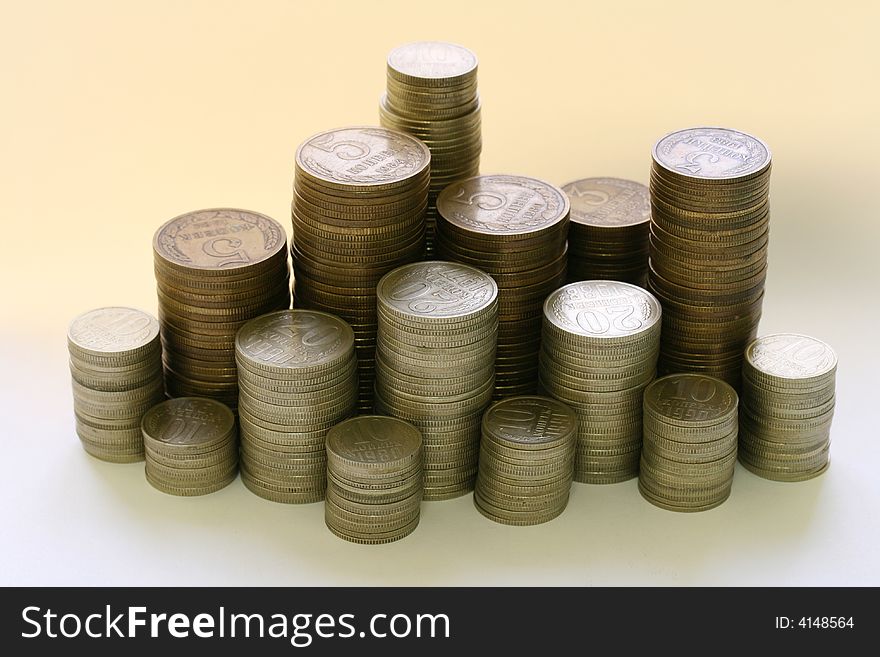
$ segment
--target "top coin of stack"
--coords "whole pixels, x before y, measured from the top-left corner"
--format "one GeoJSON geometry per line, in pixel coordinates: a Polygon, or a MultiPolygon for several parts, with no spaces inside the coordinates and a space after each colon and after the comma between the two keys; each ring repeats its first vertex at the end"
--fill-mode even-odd
{"type": "Polygon", "coordinates": [[[818,339],[796,334],[774,334],[759,338],[749,345],[746,351],[743,369],[739,459],[746,468],[762,477],[779,481],[803,481],[823,473],[829,465],[830,431],[835,403],[835,380],[837,357],[831,347],[818,339]]]}
{"type": "Polygon", "coordinates": [[[771,154],[766,144],[748,134],[724,128],[693,128],[666,135],[654,145],[651,181],[652,218],[650,242],[649,289],[660,299],[664,311],[659,370],[663,372],[698,372],[719,377],[738,388],[744,348],[756,335],[763,297],[767,263],[771,154]]]}
{"type": "Polygon", "coordinates": [[[85,450],[97,458],[112,462],[133,462],[144,459],[143,441],[140,430],[141,418],[146,411],[164,398],[164,392],[158,322],[150,315],[139,310],[122,307],[108,307],[89,311],[74,319],[67,331],[77,433],[85,450]]]}
{"type": "Polygon", "coordinates": [[[588,280],[613,280],[631,283],[644,287],[647,281],[650,218],[651,214],[649,189],[640,183],[617,178],[586,178],[569,183],[561,188],[569,197],[571,205],[571,217],[568,240],[568,282],[588,280]]]}
{"type": "Polygon", "coordinates": [[[441,190],[452,181],[478,175],[481,149],[481,131],[480,104],[477,89],[477,59],[473,52],[461,46],[443,42],[417,42],[395,48],[387,58],[387,92],[381,97],[379,110],[381,125],[409,133],[421,139],[431,151],[431,182],[426,220],[426,250],[428,259],[433,259],[436,218],[436,199],[441,190]]]}
{"type": "Polygon", "coordinates": [[[249,319],[290,305],[289,275],[285,230],[272,219],[258,213],[236,209],[208,209],[181,215],[165,223],[154,235],[153,246],[167,391],[170,396],[197,396],[214,398],[236,409],[238,394],[234,342],[236,330],[249,319]]]}
{"type": "Polygon", "coordinates": [[[424,254],[424,220],[430,173],[430,153],[427,147],[415,138],[397,131],[376,127],[354,127],[326,131],[308,139],[297,149],[292,210],[293,232],[292,247],[295,306],[337,314],[353,327],[359,366],[360,393],[358,411],[372,411],[376,325],[376,285],[383,275],[403,264],[421,260],[424,254]]]}
{"type": "Polygon", "coordinates": [[[543,302],[548,294],[564,283],[566,268],[566,243],[570,208],[567,196],[557,187],[533,178],[507,175],[484,175],[454,183],[443,190],[437,202],[438,213],[437,252],[445,259],[472,265],[490,274],[498,284],[498,315],[499,321],[495,389],[496,398],[534,393],[536,389],[543,302]]]}

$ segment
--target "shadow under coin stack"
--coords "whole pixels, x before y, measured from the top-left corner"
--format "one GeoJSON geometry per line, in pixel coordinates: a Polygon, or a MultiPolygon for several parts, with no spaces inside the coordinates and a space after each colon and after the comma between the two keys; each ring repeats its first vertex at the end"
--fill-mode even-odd
{"type": "Polygon", "coordinates": [[[613,281],[583,281],[569,284],[549,295],[544,305],[543,336],[540,360],[540,386],[543,391],[573,407],[578,416],[578,435],[574,479],[581,483],[612,484],[638,476],[640,450],[642,445],[642,399],[645,388],[655,378],[661,327],[661,306],[655,297],[636,285],[613,281]]]}
{"type": "Polygon", "coordinates": [[[454,44],[441,42],[417,42],[395,48],[388,56],[386,93],[380,99],[379,115],[382,126],[397,129],[417,137],[427,145],[431,152],[431,181],[426,219],[426,259],[433,259],[436,218],[436,199],[442,189],[453,181],[478,175],[481,149],[481,123],[480,104],[477,88],[477,58],[470,50],[454,44]]]}
{"type": "Polygon", "coordinates": [[[238,367],[242,481],[249,490],[266,499],[283,503],[309,503],[323,500],[326,484],[326,462],[325,435],[330,427],[353,415],[357,398],[357,363],[354,351],[354,336],[350,327],[340,318],[322,312],[302,310],[287,310],[268,314],[248,322],[239,331],[236,338],[236,361],[238,367]]]}
{"type": "Polygon", "coordinates": [[[837,358],[831,347],[818,339],[796,334],[775,334],[759,338],[746,349],[744,364],[740,413],[739,460],[750,471],[767,479],[792,482],[810,479],[824,473],[829,465],[830,431],[835,405],[835,381],[837,358]]]}
{"type": "Polygon", "coordinates": [[[158,322],[150,315],[139,310],[123,307],[108,307],[90,311],[74,319],[68,330],[69,365],[72,379],[76,430],[85,451],[101,460],[120,463],[136,462],[144,459],[144,447],[140,426],[143,413],[164,399],[164,392],[158,322]]]}
{"type": "Polygon", "coordinates": [[[566,243],[569,219],[568,197],[558,188],[542,181],[520,176],[492,175],[474,177],[445,187],[438,200],[437,251],[442,258],[475,266],[491,275],[499,286],[498,313],[499,323],[496,361],[495,398],[535,393],[541,336],[542,306],[547,295],[564,283],[566,270],[566,243]]]}
{"type": "Polygon", "coordinates": [[[418,526],[422,493],[422,439],[417,428],[401,420],[389,417],[364,415],[347,420],[333,427],[327,434],[328,483],[325,504],[325,522],[330,531],[341,538],[355,543],[376,544],[396,541],[410,534],[418,526]]]}
{"type": "Polygon", "coordinates": [[[644,399],[644,440],[639,473],[639,489],[643,497],[654,505],[671,511],[692,512],[708,510],[724,502],[730,493],[737,454],[737,394],[733,388],[721,380],[698,374],[675,374],[658,379],[646,389],[644,399]]]}
{"type": "Polygon", "coordinates": [[[744,133],[722,128],[693,128],[669,134],[654,144],[651,182],[652,211],[649,288],[660,300],[664,309],[663,335],[659,365],[659,373],[694,372],[715,376],[739,388],[743,351],[756,334],[761,312],[767,266],[771,154],[765,143],[744,133]]]}
{"type": "Polygon", "coordinates": [[[165,401],[155,406],[144,415],[142,426],[146,458],[145,478],[155,489],[168,494],[182,496],[198,496],[218,491],[233,481],[237,473],[239,455],[235,416],[227,406],[213,399],[192,397],[183,397],[165,401]]]}
{"type": "Polygon", "coordinates": [[[425,500],[439,500],[460,496],[471,490],[476,476],[480,439],[480,420],[493,395],[498,287],[490,276],[472,267],[456,263],[431,261],[403,266],[386,275],[377,287],[378,313],[376,411],[403,419],[415,425],[423,435],[425,500]]]}
{"type": "Polygon", "coordinates": [[[510,525],[532,525],[546,522],[560,515],[567,506],[573,474],[578,418],[571,408],[554,399],[536,396],[522,396],[505,399],[494,404],[487,410],[483,419],[479,471],[474,496],[474,503],[479,512],[493,521],[510,525]]]}
{"type": "Polygon", "coordinates": [[[650,220],[651,216],[650,195],[647,187],[637,182],[615,178],[587,178],[566,184],[562,188],[571,202],[571,216],[568,238],[568,258],[567,281],[572,282],[587,280],[613,280],[631,283],[644,287],[647,282],[650,220]]]}
{"type": "Polygon", "coordinates": [[[350,324],[354,331],[359,368],[360,393],[357,407],[360,412],[372,412],[375,362],[376,318],[376,285],[383,275],[403,264],[420,260],[424,257],[425,214],[430,173],[430,153],[425,145],[409,135],[379,127],[354,127],[328,131],[309,138],[297,149],[292,210],[293,234],[294,306],[325,311],[339,316],[350,324]]]}
{"type": "Polygon", "coordinates": [[[271,311],[290,307],[288,256],[284,229],[271,218],[250,211],[234,209],[208,209],[181,215],[164,224],[155,234],[153,244],[167,392],[172,397],[193,396],[214,398],[235,410],[238,396],[234,341],[237,330],[248,320],[271,311]]]}

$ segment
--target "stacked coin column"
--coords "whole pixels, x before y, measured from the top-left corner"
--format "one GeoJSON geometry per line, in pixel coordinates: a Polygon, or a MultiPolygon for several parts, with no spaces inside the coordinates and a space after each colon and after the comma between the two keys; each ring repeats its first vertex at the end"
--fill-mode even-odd
{"type": "Polygon", "coordinates": [[[158,322],[150,315],[139,310],[122,307],[108,307],[90,311],[74,319],[68,330],[69,365],[72,379],[76,431],[86,452],[104,461],[125,463],[144,460],[144,446],[140,426],[143,413],[164,399],[164,392],[158,322]]]}
{"type": "Polygon", "coordinates": [[[307,503],[323,500],[326,484],[326,461],[325,436],[328,429],[354,413],[357,396],[357,362],[354,351],[354,335],[351,328],[340,318],[322,312],[302,310],[287,310],[264,315],[245,324],[236,336],[236,360],[238,366],[242,480],[247,488],[263,498],[282,503],[307,503]]]}
{"type": "Polygon", "coordinates": [[[497,314],[498,287],[490,276],[472,267],[456,263],[430,261],[403,266],[384,276],[377,289],[378,315],[376,410],[408,421],[421,430],[424,444],[425,500],[437,500],[456,497],[472,490],[478,462],[481,417],[493,394],[497,314]]]}
{"type": "Polygon", "coordinates": [[[357,127],[324,132],[305,141],[297,150],[292,211],[293,230],[292,251],[295,279],[294,306],[325,311],[339,316],[353,327],[359,367],[360,392],[357,409],[361,412],[371,412],[373,407],[376,325],[376,285],[383,275],[400,265],[422,259],[424,254],[424,222],[430,172],[430,154],[426,146],[413,137],[385,128],[357,127]]]}
{"type": "Polygon", "coordinates": [[[744,362],[740,413],[739,460],[747,469],[765,478],[780,481],[803,481],[822,474],[829,466],[830,431],[835,405],[835,379],[837,358],[831,347],[818,339],[796,334],[775,334],[759,338],[748,347],[744,362]]]}
{"type": "Polygon", "coordinates": [[[565,194],[555,186],[528,177],[499,175],[474,177],[451,185],[443,190],[438,200],[437,250],[442,258],[475,266],[488,273],[496,280],[499,288],[498,312],[499,322],[495,387],[495,398],[534,393],[536,388],[543,302],[547,295],[564,283],[566,268],[566,244],[570,205],[565,194]]]}
{"type": "Polygon", "coordinates": [[[658,379],[646,389],[644,397],[644,440],[639,473],[639,490],[646,500],[659,507],[674,511],[690,512],[707,510],[722,504],[730,494],[737,452],[737,395],[732,387],[720,380],[699,374],[677,374],[658,379]]]}
{"type": "Polygon", "coordinates": [[[649,288],[663,304],[664,314],[659,372],[696,372],[716,376],[738,388],[744,349],[756,335],[761,309],[766,275],[769,214],[769,184],[771,161],[769,149],[759,140],[744,133],[720,128],[694,128],[673,133],[659,140],[654,147],[651,180],[652,211],[649,288]]]}
{"type": "Polygon", "coordinates": [[[477,58],[470,50],[454,44],[439,42],[418,42],[396,48],[389,54],[387,64],[387,90],[380,100],[379,114],[382,125],[409,133],[423,141],[431,151],[431,181],[426,219],[426,253],[429,260],[434,257],[434,237],[436,221],[436,199],[442,189],[452,181],[478,175],[481,149],[481,131],[480,104],[477,89],[477,58]]]}
{"type": "Polygon", "coordinates": [[[236,332],[246,321],[262,314],[290,307],[289,271],[286,236],[283,228],[271,218],[249,211],[233,209],[209,209],[182,215],[167,222],[155,234],[153,244],[167,392],[171,397],[186,396],[212,397],[236,409],[238,394],[234,342],[236,332]]]}
{"type": "Polygon", "coordinates": [[[612,281],[584,281],[566,285],[548,296],[544,306],[543,335],[540,359],[540,388],[574,408],[578,416],[578,438],[574,479],[582,483],[605,484],[620,482],[637,476],[642,438],[642,396],[645,388],[655,377],[660,338],[661,310],[659,302],[648,292],[634,285],[612,281]]]}

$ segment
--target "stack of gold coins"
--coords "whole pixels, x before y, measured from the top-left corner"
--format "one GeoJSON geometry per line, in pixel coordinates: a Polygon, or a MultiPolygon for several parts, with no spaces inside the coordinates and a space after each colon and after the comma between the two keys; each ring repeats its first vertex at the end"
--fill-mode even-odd
{"type": "Polygon", "coordinates": [[[499,322],[495,388],[495,398],[535,393],[541,333],[542,304],[547,295],[564,283],[566,268],[566,242],[569,219],[568,197],[558,188],[542,181],[521,176],[494,175],[474,177],[445,187],[438,200],[437,250],[441,258],[475,266],[490,274],[499,286],[498,307],[499,322]]]}
{"type": "Polygon", "coordinates": [[[380,100],[379,112],[381,125],[409,133],[423,141],[431,151],[431,181],[426,219],[426,251],[428,260],[434,257],[434,237],[436,221],[436,199],[441,190],[452,181],[478,175],[481,149],[481,125],[480,104],[477,89],[477,58],[470,50],[458,45],[442,42],[417,42],[395,48],[387,58],[387,90],[380,100]]]}
{"type": "Polygon", "coordinates": [[[102,460],[123,463],[144,460],[144,449],[140,426],[142,416],[150,408],[164,399],[164,393],[158,323],[154,317],[139,310],[123,307],[106,307],[90,311],[75,318],[68,328],[69,365],[72,379],[76,431],[86,452],[102,460]]]}
{"type": "Polygon", "coordinates": [[[421,430],[424,446],[425,500],[451,499],[472,490],[477,467],[480,438],[480,419],[493,394],[498,287],[490,276],[472,267],[458,263],[427,261],[403,266],[386,275],[377,287],[378,313],[376,411],[409,421],[421,430]]]}
{"type": "Polygon", "coordinates": [[[182,397],[164,401],[150,409],[143,417],[142,428],[146,457],[145,479],[156,489],[168,494],[182,496],[204,495],[222,489],[234,480],[237,472],[239,455],[235,417],[230,408],[212,398],[182,397]]]}
{"type": "Polygon", "coordinates": [[[155,234],[153,244],[167,392],[171,397],[186,396],[212,397],[236,409],[238,396],[234,344],[235,333],[246,321],[262,314],[290,306],[289,274],[285,230],[271,218],[249,211],[234,209],[208,209],[185,214],[168,221],[155,234]]]}
{"type": "Polygon", "coordinates": [[[578,439],[574,479],[581,483],[604,484],[620,482],[637,476],[642,437],[642,398],[645,387],[655,378],[661,327],[661,306],[650,293],[635,285],[612,281],[584,281],[568,284],[549,295],[544,305],[543,336],[540,360],[540,382],[542,390],[573,407],[578,415],[578,439]]]}
{"type": "Polygon", "coordinates": [[[379,127],[355,127],[328,131],[309,138],[297,149],[292,212],[293,230],[292,251],[295,280],[295,306],[329,312],[346,320],[353,327],[359,367],[359,412],[372,412],[377,327],[375,286],[384,274],[403,264],[421,260],[424,254],[424,221],[430,173],[430,153],[425,145],[409,135],[379,127]]]}
{"type": "Polygon", "coordinates": [[[536,396],[519,396],[496,402],[486,412],[483,419],[479,469],[474,496],[475,507],[487,518],[507,525],[532,525],[546,522],[560,515],[567,506],[573,473],[578,419],[572,408],[553,399],[536,396]]]}
{"type": "Polygon", "coordinates": [[[362,415],[339,423],[327,433],[327,491],[325,505],[325,522],[332,533],[348,541],[365,544],[380,544],[398,540],[410,534],[418,525],[422,495],[422,438],[417,428],[399,419],[381,416],[362,415]]]}
{"type": "Polygon", "coordinates": [[[702,511],[716,507],[725,501],[730,494],[737,453],[737,394],[733,388],[721,380],[698,374],[676,374],[657,379],[644,392],[644,440],[639,473],[639,490],[646,500],[664,509],[687,512],[702,511]]]}
{"type": "Polygon", "coordinates": [[[666,135],[654,145],[651,181],[652,217],[650,243],[649,289],[662,301],[664,313],[659,369],[661,373],[693,372],[716,376],[738,388],[745,346],[755,337],[761,312],[767,266],[771,154],[766,144],[748,134],[724,128],[693,128],[666,135]]]}
{"type": "Polygon", "coordinates": [[[323,500],[326,483],[326,461],[325,436],[328,429],[354,413],[357,396],[357,363],[354,351],[354,336],[351,327],[338,317],[321,312],[302,310],[283,310],[250,321],[241,328],[236,337],[236,360],[238,368],[242,482],[254,493],[269,500],[285,503],[307,503],[323,500]]]}
{"type": "Polygon", "coordinates": [[[822,474],[829,465],[830,431],[835,405],[835,379],[837,358],[832,348],[820,340],[799,334],[775,334],[759,338],[747,347],[744,361],[740,413],[739,460],[749,470],[762,477],[779,481],[803,481],[822,474]]]}
{"type": "Polygon", "coordinates": [[[637,182],[616,178],[597,177],[577,180],[562,187],[571,202],[571,217],[568,239],[568,282],[588,280],[613,280],[632,283],[644,287],[647,282],[650,220],[651,216],[650,195],[647,187],[637,182]]]}

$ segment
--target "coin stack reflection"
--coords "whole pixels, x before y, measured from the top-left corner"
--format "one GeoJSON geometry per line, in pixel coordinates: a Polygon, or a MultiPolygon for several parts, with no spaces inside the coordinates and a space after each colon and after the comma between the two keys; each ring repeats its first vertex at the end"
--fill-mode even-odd
{"type": "Polygon", "coordinates": [[[458,263],[427,261],[403,266],[386,275],[377,288],[379,326],[377,352],[376,411],[409,421],[421,431],[423,440],[426,500],[441,500],[459,496],[473,489],[477,466],[480,439],[480,421],[493,393],[495,350],[497,335],[497,285],[490,276],[472,267],[458,263]]]}
{"type": "Polygon", "coordinates": [[[426,219],[426,252],[428,260],[433,258],[436,220],[436,199],[441,190],[452,181],[478,175],[481,149],[481,123],[480,104],[477,88],[477,58],[470,50],[454,44],[441,42],[416,42],[396,48],[388,55],[386,93],[380,99],[379,116],[383,126],[407,132],[423,141],[431,151],[431,181],[426,219]]]}
{"type": "Polygon", "coordinates": [[[308,503],[323,500],[326,483],[326,461],[325,438],[328,429],[354,413],[357,396],[357,367],[352,329],[340,318],[322,312],[302,310],[287,310],[268,314],[250,321],[241,328],[236,337],[236,356],[239,380],[239,407],[242,481],[249,490],[266,499],[284,503],[308,503]]]}
{"type": "Polygon", "coordinates": [[[425,145],[409,135],[379,127],[355,127],[328,131],[309,138],[297,149],[292,212],[293,230],[292,251],[295,279],[294,306],[325,311],[339,316],[353,327],[359,367],[359,412],[372,412],[373,405],[376,327],[376,285],[383,275],[403,264],[420,260],[424,257],[425,214],[430,172],[430,153],[425,145]]]}
{"type": "Polygon", "coordinates": [[[74,319],[68,330],[69,367],[72,379],[76,432],[86,452],[104,461],[124,463],[144,460],[144,449],[140,426],[142,416],[150,408],[164,399],[164,393],[158,323],[154,317],[139,310],[123,307],[106,307],[87,312],[74,319]]]}

